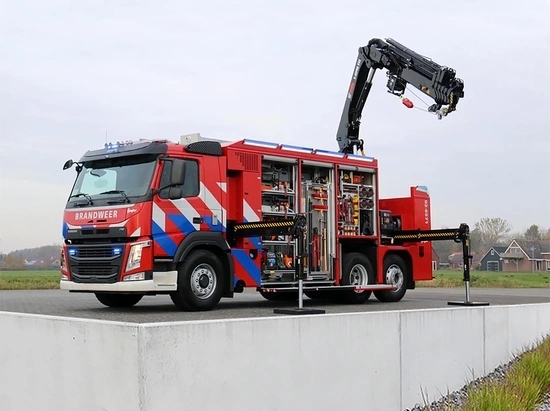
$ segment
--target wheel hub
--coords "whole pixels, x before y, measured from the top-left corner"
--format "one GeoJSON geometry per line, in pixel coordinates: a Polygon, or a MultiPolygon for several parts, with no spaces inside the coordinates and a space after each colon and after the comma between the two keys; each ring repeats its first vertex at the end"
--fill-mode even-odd
{"type": "MultiPolygon", "coordinates": [[[[353,266],[350,272],[350,285],[363,286],[367,285],[369,281],[368,278],[368,274],[367,269],[362,265],[358,264],[353,266]]],[[[355,290],[355,292],[360,293],[364,292],[366,290],[355,290]]]]}
{"type": "Polygon", "coordinates": [[[398,265],[392,264],[393,265],[389,266],[386,272],[386,283],[392,285],[397,286],[395,287],[399,290],[403,285],[404,281],[404,275],[401,269],[398,265]]]}
{"type": "Polygon", "coordinates": [[[216,287],[216,278],[214,269],[210,265],[206,264],[199,264],[193,271],[191,278],[191,288],[193,292],[198,298],[205,299],[209,298],[213,294],[216,287]]]}
{"type": "Polygon", "coordinates": [[[205,288],[207,287],[209,283],[209,279],[208,276],[203,274],[203,275],[200,276],[199,280],[199,284],[201,288],[205,288]]]}

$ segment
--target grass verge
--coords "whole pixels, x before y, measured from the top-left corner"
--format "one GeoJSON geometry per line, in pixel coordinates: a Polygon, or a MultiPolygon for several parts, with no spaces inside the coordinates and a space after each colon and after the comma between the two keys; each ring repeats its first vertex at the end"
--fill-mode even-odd
{"type": "MultiPolygon", "coordinates": [[[[514,273],[492,272],[481,272],[475,271],[470,274],[472,287],[483,288],[550,288],[550,273],[514,273]]],[[[28,271],[0,271],[0,290],[21,290],[44,289],[59,289],[59,270],[28,271]]],[[[417,287],[429,287],[440,288],[463,287],[463,271],[441,270],[434,272],[434,279],[430,281],[419,281],[416,283],[417,287]]]]}
{"type": "MultiPolygon", "coordinates": [[[[485,288],[550,288],[550,273],[521,273],[487,272],[471,271],[470,278],[472,287],[485,288]]],[[[417,287],[434,287],[439,288],[462,287],[464,286],[462,271],[441,271],[434,271],[434,279],[430,281],[419,281],[416,283],[417,287]]]]}
{"type": "Polygon", "coordinates": [[[60,272],[57,270],[50,270],[46,271],[0,271],[0,290],[32,290],[55,289],[59,289],[60,272]]]}
{"type": "Polygon", "coordinates": [[[518,357],[502,381],[494,383],[489,381],[483,383],[468,394],[466,401],[459,410],[464,411],[533,411],[537,405],[543,401],[544,397],[550,390],[550,337],[546,337],[541,344],[518,357]]]}

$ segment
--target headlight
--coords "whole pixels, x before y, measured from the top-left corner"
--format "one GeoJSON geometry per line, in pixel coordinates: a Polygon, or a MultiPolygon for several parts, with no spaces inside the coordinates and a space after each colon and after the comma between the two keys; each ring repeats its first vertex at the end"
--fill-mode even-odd
{"type": "Polygon", "coordinates": [[[147,247],[151,246],[151,241],[146,241],[134,244],[131,246],[126,267],[126,271],[130,271],[140,267],[141,261],[142,250],[147,247]]]}

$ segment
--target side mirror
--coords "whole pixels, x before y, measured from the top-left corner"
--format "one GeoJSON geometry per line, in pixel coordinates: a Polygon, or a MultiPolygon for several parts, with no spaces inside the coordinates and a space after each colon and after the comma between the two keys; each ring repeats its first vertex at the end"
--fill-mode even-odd
{"type": "Polygon", "coordinates": [[[173,160],[172,163],[170,181],[171,185],[178,186],[184,184],[185,180],[186,163],[181,160],[173,160]]]}
{"type": "Polygon", "coordinates": [[[181,188],[177,187],[172,187],[170,188],[169,189],[168,197],[170,200],[174,200],[183,198],[183,191],[181,188]]]}
{"type": "Polygon", "coordinates": [[[63,167],[63,171],[64,170],[68,169],[72,167],[74,163],[73,160],[70,159],[66,161],[63,167]]]}

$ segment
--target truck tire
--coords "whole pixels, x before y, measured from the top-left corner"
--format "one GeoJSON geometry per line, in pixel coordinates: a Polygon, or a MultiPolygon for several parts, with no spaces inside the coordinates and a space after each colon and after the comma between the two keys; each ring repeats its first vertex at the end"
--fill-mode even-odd
{"type": "Polygon", "coordinates": [[[390,254],[385,257],[383,269],[384,275],[384,280],[385,284],[394,284],[398,287],[395,291],[387,290],[375,291],[374,295],[380,302],[398,302],[403,298],[407,290],[407,284],[409,276],[409,269],[402,257],[396,254],[390,254]]]}
{"type": "Polygon", "coordinates": [[[216,255],[209,251],[200,249],[191,252],[186,258],[183,264],[178,267],[178,284],[177,291],[170,294],[172,302],[180,309],[186,311],[207,311],[213,309],[219,302],[222,296],[225,285],[225,275],[223,271],[223,267],[216,255]]]}
{"type": "Polygon", "coordinates": [[[116,308],[126,308],[131,307],[138,303],[144,296],[141,294],[122,294],[100,293],[94,293],[99,302],[106,306],[116,308]]]}
{"type": "MultiPolygon", "coordinates": [[[[374,270],[370,261],[366,256],[360,253],[350,253],[343,256],[342,285],[360,285],[375,284],[375,277],[374,270]]],[[[340,297],[340,300],[345,303],[356,304],[361,304],[367,301],[371,295],[371,291],[342,290],[340,297]]]]}

